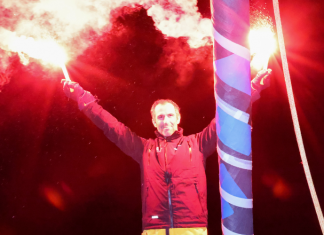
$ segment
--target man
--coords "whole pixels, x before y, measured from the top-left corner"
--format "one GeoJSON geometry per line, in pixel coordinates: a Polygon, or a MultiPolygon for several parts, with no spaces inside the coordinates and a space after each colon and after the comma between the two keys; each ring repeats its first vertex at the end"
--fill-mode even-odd
{"type": "MultiPolygon", "coordinates": [[[[123,152],[131,157],[140,164],[142,187],[142,218],[143,234],[152,235],[184,234],[203,235],[207,234],[207,224],[208,220],[205,166],[207,157],[211,155],[216,149],[216,130],[215,119],[203,130],[195,135],[183,136],[183,129],[178,126],[181,118],[180,109],[177,104],[170,100],[158,100],[152,105],[151,112],[153,125],[157,128],[155,139],[145,139],[138,136],[99,105],[93,95],[82,88],[78,83],[62,80],[64,84],[63,90],[67,96],[78,102],[79,108],[103,131],[107,138],[117,145],[123,152]]],[[[252,82],[252,101],[258,98],[261,90],[269,85],[269,75],[272,70],[263,70],[252,82]]]]}

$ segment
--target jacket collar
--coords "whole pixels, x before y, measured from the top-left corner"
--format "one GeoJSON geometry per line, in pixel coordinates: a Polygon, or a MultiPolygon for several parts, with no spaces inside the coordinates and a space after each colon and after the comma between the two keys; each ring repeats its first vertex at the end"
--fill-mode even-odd
{"type": "Polygon", "coordinates": [[[183,129],[180,127],[178,127],[178,130],[174,132],[171,136],[167,136],[167,137],[164,136],[156,130],[155,129],[155,134],[157,137],[157,138],[168,141],[168,142],[179,138],[183,136],[183,129]]]}

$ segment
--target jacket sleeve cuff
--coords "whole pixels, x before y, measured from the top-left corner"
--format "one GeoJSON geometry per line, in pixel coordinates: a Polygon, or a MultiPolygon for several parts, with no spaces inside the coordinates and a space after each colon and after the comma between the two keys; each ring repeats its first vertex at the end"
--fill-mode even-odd
{"type": "Polygon", "coordinates": [[[251,102],[252,104],[257,100],[260,98],[260,93],[256,88],[255,90],[253,86],[252,85],[251,94],[251,102]]]}

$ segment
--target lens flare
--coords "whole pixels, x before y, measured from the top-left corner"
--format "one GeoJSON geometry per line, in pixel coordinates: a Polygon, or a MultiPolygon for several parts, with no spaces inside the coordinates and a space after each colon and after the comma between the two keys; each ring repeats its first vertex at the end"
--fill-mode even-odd
{"type": "Polygon", "coordinates": [[[251,29],[249,35],[250,50],[252,58],[251,65],[252,66],[258,70],[263,69],[267,69],[268,62],[271,55],[276,49],[276,43],[275,36],[271,28],[272,27],[259,27],[261,28],[251,29]]]}
{"type": "Polygon", "coordinates": [[[65,208],[64,201],[62,196],[56,189],[47,186],[43,188],[43,193],[48,202],[60,210],[64,210],[65,208]]]}

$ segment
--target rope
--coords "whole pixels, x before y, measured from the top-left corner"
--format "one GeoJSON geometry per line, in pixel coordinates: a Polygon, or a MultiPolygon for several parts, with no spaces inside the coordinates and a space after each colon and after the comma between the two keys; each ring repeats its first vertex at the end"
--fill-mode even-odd
{"type": "Polygon", "coordinates": [[[280,16],[279,5],[278,0],[273,0],[274,11],[277,29],[279,46],[281,54],[282,63],[283,65],[283,69],[288,96],[293,122],[294,128],[299,149],[307,181],[310,191],[311,195],[317,215],[323,235],[324,235],[324,220],[320,205],[315,189],[311,175],[304,147],[301,133],[295,104],[289,72],[284,40],[281,22],[280,16]]]}

